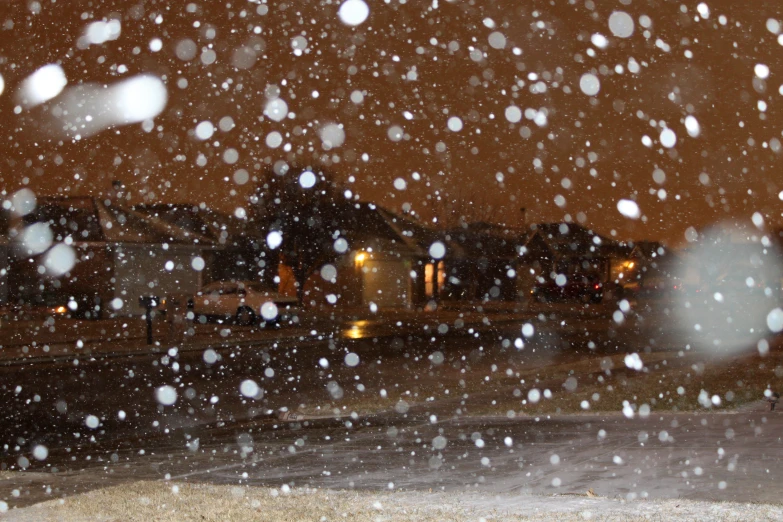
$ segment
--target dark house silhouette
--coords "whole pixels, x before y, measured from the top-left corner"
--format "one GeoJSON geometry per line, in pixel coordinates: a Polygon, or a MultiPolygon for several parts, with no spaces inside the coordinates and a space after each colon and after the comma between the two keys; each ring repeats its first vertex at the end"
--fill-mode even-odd
{"type": "Polygon", "coordinates": [[[185,203],[175,204],[160,204],[138,205],[132,207],[138,212],[157,218],[177,227],[196,237],[205,237],[220,248],[212,254],[212,262],[208,268],[206,279],[210,281],[221,280],[251,280],[264,282],[269,287],[275,286],[274,278],[277,274],[278,254],[276,250],[268,248],[265,238],[258,226],[246,219],[241,219],[209,208],[202,204],[198,205],[185,203]]]}
{"type": "Polygon", "coordinates": [[[470,223],[448,231],[445,236],[459,247],[457,254],[446,260],[446,279],[444,297],[451,299],[470,300],[492,300],[511,301],[526,296],[536,276],[548,273],[551,269],[552,251],[536,230],[523,230],[479,222],[470,223]]]}

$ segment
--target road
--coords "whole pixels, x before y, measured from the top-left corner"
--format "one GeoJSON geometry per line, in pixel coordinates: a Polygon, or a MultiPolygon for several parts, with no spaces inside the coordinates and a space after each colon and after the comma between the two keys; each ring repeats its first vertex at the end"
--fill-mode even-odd
{"type": "Polygon", "coordinates": [[[571,416],[543,419],[466,418],[432,422],[424,414],[406,419],[390,416],[358,422],[356,427],[316,426],[306,429],[285,427],[216,439],[188,461],[158,457],[159,472],[176,480],[213,480],[226,483],[310,485],[316,487],[378,489],[393,487],[411,490],[441,489],[447,491],[476,490],[504,494],[541,494],[584,493],[590,489],[600,496],[625,499],[666,498],[779,502],[780,492],[772,485],[780,483],[783,416],[754,411],[743,414],[661,415],[645,419],[626,419],[620,416],[571,416]],[[247,458],[214,462],[209,450],[241,447],[244,441],[247,458]]]}
{"type": "Polygon", "coordinates": [[[755,485],[776,477],[775,466],[759,466],[779,448],[780,425],[775,414],[749,413],[738,416],[670,416],[628,419],[621,416],[593,416],[521,418],[477,418],[466,415],[469,408],[500,393],[510,395],[512,386],[489,375],[524,367],[566,366],[627,350],[675,353],[683,348],[665,326],[666,316],[652,314],[617,325],[610,306],[588,312],[568,308],[531,310],[512,319],[433,317],[402,321],[397,318],[301,325],[272,334],[231,327],[233,334],[219,342],[189,343],[130,353],[118,349],[20,361],[7,360],[0,367],[0,398],[5,406],[0,435],[2,469],[27,471],[0,486],[0,500],[19,506],[104,485],[110,482],[164,477],[232,483],[314,485],[329,487],[351,487],[474,488],[497,492],[555,493],[593,491],[606,496],[766,499],[755,485]],[[399,401],[377,414],[356,414],[387,395],[399,401]],[[290,422],[279,417],[295,410],[308,411],[305,420],[290,422]],[[524,325],[533,325],[533,336],[522,335],[524,325]],[[464,390],[442,389],[459,381],[464,390]],[[743,487],[731,488],[741,475],[743,487]]]}
{"type": "MultiPolygon", "coordinates": [[[[402,323],[394,320],[361,320],[260,332],[231,325],[232,336],[199,342],[195,338],[179,345],[143,346],[143,351],[126,352],[122,342],[104,343],[99,350],[69,348],[67,354],[53,357],[54,348],[34,359],[9,359],[0,364],[0,397],[6,405],[6,417],[15,420],[0,427],[1,442],[9,442],[20,437],[58,447],[65,431],[84,427],[84,419],[92,414],[101,420],[101,432],[91,434],[96,440],[121,434],[156,431],[165,424],[170,428],[214,422],[232,422],[287,407],[295,407],[307,398],[320,399],[328,382],[357,380],[356,372],[363,374],[366,385],[381,386],[393,378],[399,386],[430,369],[427,357],[438,350],[451,361],[477,354],[514,350],[512,340],[522,337],[521,326],[536,317],[534,313],[526,320],[497,324],[477,318],[468,322],[458,318],[445,329],[445,323],[427,318],[402,323]],[[169,411],[154,400],[154,391],[165,384],[180,389],[177,407],[169,411]],[[250,378],[265,390],[264,397],[249,408],[247,398],[238,393],[241,383],[250,378]],[[396,368],[408,364],[422,368],[401,377],[396,368]],[[355,354],[361,363],[350,366],[345,362],[347,354],[355,354]],[[124,419],[117,418],[124,411],[124,419]]],[[[570,315],[566,312],[536,320],[539,330],[534,342],[542,344],[541,354],[559,350],[568,339],[579,340],[589,322],[606,323],[601,315],[582,322],[578,330],[563,328],[557,318],[570,315]],[[555,344],[549,325],[559,332],[555,344]]]]}

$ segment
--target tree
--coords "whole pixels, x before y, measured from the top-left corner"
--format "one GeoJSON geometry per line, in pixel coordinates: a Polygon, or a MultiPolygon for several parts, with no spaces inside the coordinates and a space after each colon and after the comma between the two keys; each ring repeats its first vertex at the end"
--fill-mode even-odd
{"type": "Polygon", "coordinates": [[[256,219],[267,236],[267,242],[271,248],[279,248],[281,261],[291,268],[297,285],[297,298],[301,306],[304,300],[304,284],[312,273],[335,257],[334,244],[337,231],[335,215],[339,202],[339,190],[331,175],[322,169],[308,168],[278,167],[268,170],[256,192],[256,219]]]}

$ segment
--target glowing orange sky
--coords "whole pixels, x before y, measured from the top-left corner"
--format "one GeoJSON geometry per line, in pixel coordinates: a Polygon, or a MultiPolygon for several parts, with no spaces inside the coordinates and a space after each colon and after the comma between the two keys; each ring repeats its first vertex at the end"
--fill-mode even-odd
{"type": "Polygon", "coordinates": [[[40,12],[32,13],[27,2],[0,7],[3,44],[0,72],[6,84],[0,103],[3,126],[0,136],[0,179],[9,192],[27,182],[38,194],[106,192],[112,179],[124,180],[136,201],[198,201],[227,211],[246,206],[253,182],[238,186],[233,173],[244,168],[252,175],[281,158],[301,165],[324,164],[361,197],[400,212],[405,202],[426,218],[432,218],[430,198],[478,195],[477,200],[502,206],[501,217],[526,206],[530,221],[581,220],[605,234],[682,241],[684,229],[733,216],[748,218],[756,210],[779,222],[779,157],[772,138],[781,139],[781,45],[766,25],[769,17],[782,17],[778,2],[709,1],[710,18],[701,19],[693,2],[684,13],[679,2],[642,1],[626,2],[441,2],[370,2],[370,18],[356,29],[343,25],[337,15],[338,3],[310,2],[275,3],[268,7],[252,3],[178,2],[41,2],[40,12]],[[148,133],[137,123],[77,141],[62,136],[49,114],[52,103],[19,112],[15,95],[22,80],[42,65],[60,62],[72,87],[84,82],[110,83],[144,72],[164,78],[170,101],[148,133]],[[122,33],[117,40],[80,50],[76,43],[89,22],[106,17],[121,17],[122,33]],[[277,85],[292,114],[279,123],[263,116],[267,85],[277,85]],[[606,20],[614,9],[629,13],[636,22],[630,38],[613,37],[606,20]],[[216,125],[225,115],[234,119],[234,128],[202,142],[193,135],[196,124],[207,119],[216,125]],[[317,131],[329,122],[343,125],[346,137],[343,146],[325,151],[317,131]],[[511,123],[504,114],[509,105],[548,113],[545,127],[529,120],[511,123]],[[636,198],[647,222],[627,220],[615,208],[619,198],[636,198]],[[600,78],[600,92],[593,98],[580,91],[579,78],[590,71],[600,78]],[[176,46],[185,38],[197,43],[196,57],[186,62],[176,56],[176,46]],[[658,141],[663,121],[679,138],[674,148],[664,149],[658,141]],[[683,122],[688,113],[698,118],[702,134],[689,138],[683,122]],[[296,57],[291,42],[297,35],[307,38],[307,50],[296,57]],[[283,136],[283,146],[270,149],[265,140],[275,130],[283,136]],[[257,57],[250,68],[235,53],[252,48],[257,57]],[[494,49],[488,41],[495,31],[505,36],[505,48],[494,49]],[[601,50],[590,42],[596,32],[608,37],[609,47],[601,50]],[[237,149],[240,159],[230,166],[222,159],[227,148],[237,149]],[[394,124],[404,128],[404,139],[394,142],[387,134],[394,124]],[[769,79],[754,77],[755,64],[770,66],[769,79]],[[448,129],[447,121],[457,115],[464,125],[458,133],[448,129]],[[663,185],[652,180],[657,167],[666,173],[663,185]],[[163,41],[159,53],[149,49],[154,37],[163,41]],[[642,14],[650,17],[649,36],[640,22],[642,14]],[[640,66],[637,74],[628,71],[631,56],[640,66]],[[362,103],[351,101],[352,91],[363,92],[362,103]],[[397,177],[406,181],[405,191],[393,187],[397,177]],[[641,141],[646,134],[654,143],[649,149],[641,141]],[[201,154],[207,165],[197,166],[201,154]]]}

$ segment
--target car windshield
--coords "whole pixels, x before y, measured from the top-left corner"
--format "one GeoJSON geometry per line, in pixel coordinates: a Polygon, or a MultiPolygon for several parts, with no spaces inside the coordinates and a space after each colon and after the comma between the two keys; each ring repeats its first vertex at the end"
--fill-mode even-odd
{"type": "Polygon", "coordinates": [[[783,518],[778,492],[783,374],[783,5],[780,0],[298,0],[27,0],[0,3],[0,400],[0,520],[762,520],[783,518]]]}

